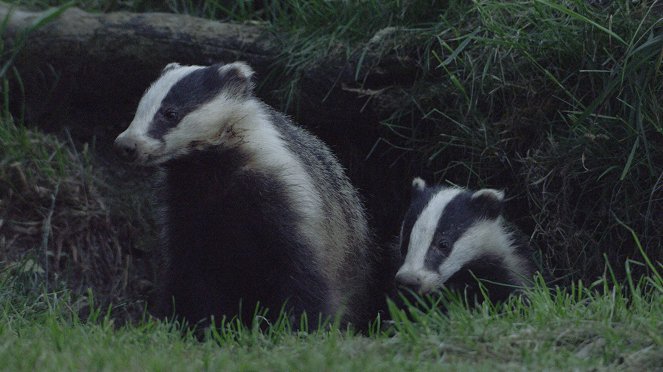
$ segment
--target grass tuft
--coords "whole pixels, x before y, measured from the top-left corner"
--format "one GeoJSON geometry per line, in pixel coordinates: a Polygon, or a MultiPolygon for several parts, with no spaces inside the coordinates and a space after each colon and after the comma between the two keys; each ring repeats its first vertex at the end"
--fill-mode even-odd
{"type": "Polygon", "coordinates": [[[633,280],[630,288],[605,277],[589,285],[577,282],[565,289],[558,287],[550,290],[541,278],[535,287],[499,305],[486,304],[469,309],[457,296],[447,295],[444,312],[436,307],[411,307],[405,310],[392,308],[393,320],[367,336],[341,330],[333,325],[309,332],[293,332],[285,317],[270,325],[263,324],[258,314],[253,327],[244,327],[241,322],[228,321],[209,331],[200,339],[177,323],[162,322],[147,318],[139,324],[118,326],[114,321],[113,309],[96,308],[85,317],[80,317],[71,294],[66,291],[36,291],[26,296],[20,287],[30,281],[30,277],[0,276],[0,362],[11,370],[80,368],[145,369],[285,369],[297,364],[300,368],[341,370],[356,369],[381,370],[385,368],[432,369],[443,367],[453,369],[510,369],[514,367],[530,369],[553,368],[557,369],[602,368],[646,369],[657,368],[663,361],[663,321],[659,315],[663,309],[662,282],[655,276],[647,280],[633,280]]]}
{"type": "Polygon", "coordinates": [[[430,178],[470,187],[487,186],[505,188],[511,197],[509,213],[528,234],[533,245],[556,276],[568,279],[591,279],[601,275],[604,254],[613,264],[619,277],[625,277],[623,262],[628,258],[641,260],[645,252],[655,262],[662,262],[663,229],[656,222],[663,210],[660,190],[663,161],[660,100],[663,90],[660,67],[663,45],[661,12],[656,2],[632,4],[618,0],[600,8],[583,1],[557,2],[546,1],[513,2],[479,1],[449,8],[435,25],[420,32],[427,37],[421,59],[422,75],[415,85],[406,90],[404,103],[384,123],[386,129],[383,141],[393,145],[388,151],[408,154],[400,159],[399,166],[427,169],[430,178]],[[624,225],[633,227],[642,240],[640,250],[624,225]]]}
{"type": "MultiPolygon", "coordinates": [[[[42,134],[13,123],[9,117],[0,122],[0,236],[0,264],[10,277],[30,274],[34,280],[44,285],[46,291],[58,288],[63,284],[75,294],[84,295],[90,290],[102,301],[96,305],[113,303],[118,306],[128,300],[135,300],[145,295],[151,283],[149,271],[144,268],[135,243],[137,221],[119,211],[112,193],[92,164],[90,151],[87,145],[79,152],[72,143],[65,144],[53,136],[42,134]]],[[[86,312],[88,308],[84,301],[78,305],[80,311],[86,312]]],[[[142,305],[134,304],[131,311],[140,313],[142,305]]]]}

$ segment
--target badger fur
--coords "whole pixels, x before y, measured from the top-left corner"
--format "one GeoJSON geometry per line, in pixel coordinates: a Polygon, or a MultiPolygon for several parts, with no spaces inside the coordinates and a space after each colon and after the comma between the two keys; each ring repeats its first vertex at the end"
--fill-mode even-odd
{"type": "Polygon", "coordinates": [[[420,178],[415,178],[412,184],[412,201],[402,224],[399,242],[404,261],[396,275],[396,283],[425,295],[444,288],[463,293],[471,300],[484,299],[477,278],[487,291],[490,299],[494,302],[504,300],[515,290],[529,285],[535,271],[527,245],[521,243],[502,216],[503,192],[492,189],[483,189],[475,192],[463,189],[438,186],[430,187],[420,178]]]}
{"type": "Polygon", "coordinates": [[[257,305],[268,309],[267,318],[274,319],[282,309],[295,316],[305,313],[311,319],[340,316],[343,322],[358,322],[366,316],[367,289],[370,278],[368,248],[371,240],[362,203],[338,162],[327,146],[317,138],[259,100],[253,93],[252,69],[244,62],[206,66],[185,66],[173,63],[165,67],[160,76],[146,91],[128,128],[116,138],[115,147],[122,156],[139,164],[159,166],[161,173],[158,189],[164,258],[159,313],[166,316],[174,314],[190,323],[237,316],[249,324],[257,305]]]}

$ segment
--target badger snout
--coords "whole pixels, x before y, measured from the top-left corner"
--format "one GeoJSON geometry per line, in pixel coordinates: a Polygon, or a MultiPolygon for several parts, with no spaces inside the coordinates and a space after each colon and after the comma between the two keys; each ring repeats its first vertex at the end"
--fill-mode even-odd
{"type": "Polygon", "coordinates": [[[425,270],[400,270],[396,275],[395,279],[398,287],[411,290],[412,291],[424,295],[436,290],[440,287],[439,282],[439,277],[436,273],[425,270]]]}
{"type": "Polygon", "coordinates": [[[414,272],[409,271],[403,272],[399,271],[396,275],[396,281],[399,287],[411,290],[415,292],[419,292],[422,284],[422,278],[414,272]]]}
{"type": "Polygon", "coordinates": [[[139,144],[137,140],[127,136],[119,135],[114,142],[114,149],[118,156],[119,156],[124,160],[128,162],[136,161],[138,157],[138,148],[139,144]]]}

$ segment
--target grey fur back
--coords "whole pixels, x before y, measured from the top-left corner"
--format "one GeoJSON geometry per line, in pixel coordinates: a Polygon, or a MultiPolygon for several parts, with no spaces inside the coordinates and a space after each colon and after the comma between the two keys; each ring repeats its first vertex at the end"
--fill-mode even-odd
{"type": "Polygon", "coordinates": [[[276,128],[282,136],[290,150],[301,162],[314,181],[315,191],[320,195],[326,219],[324,234],[321,238],[328,250],[321,252],[324,262],[321,262],[322,270],[329,279],[335,303],[344,310],[346,320],[355,323],[365,318],[370,295],[368,286],[372,279],[370,252],[372,240],[362,202],[356,190],[351,184],[343,169],[335,156],[323,142],[304,129],[292,124],[285,115],[266,107],[276,128]]]}

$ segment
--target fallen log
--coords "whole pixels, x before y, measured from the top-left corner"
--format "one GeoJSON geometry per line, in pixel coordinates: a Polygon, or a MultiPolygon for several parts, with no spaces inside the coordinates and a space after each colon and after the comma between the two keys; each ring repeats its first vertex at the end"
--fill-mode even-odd
{"type": "MultiPolygon", "coordinates": [[[[93,14],[71,7],[51,22],[29,34],[14,63],[25,88],[26,113],[28,121],[37,121],[47,127],[61,125],[63,120],[75,125],[77,121],[116,129],[125,124],[142,92],[166,64],[173,61],[189,64],[209,64],[221,61],[246,60],[259,72],[265,72],[277,54],[277,40],[263,29],[255,26],[233,24],[204,20],[190,16],[159,13],[138,14],[123,12],[104,14],[93,14]],[[79,120],[76,111],[92,111],[79,120]],[[124,122],[115,127],[108,119],[124,122]],[[95,120],[95,112],[106,113],[95,120]],[[107,113],[124,113],[118,117],[107,113]]],[[[0,18],[9,17],[7,29],[3,37],[10,46],[18,40],[22,32],[51,11],[34,12],[13,8],[0,2],[0,18]]],[[[22,99],[13,95],[14,101],[22,99]]]]}
{"type": "MultiPolygon", "coordinates": [[[[252,24],[232,24],[175,14],[122,12],[95,14],[70,7],[51,22],[29,34],[14,62],[21,83],[14,82],[11,97],[15,113],[24,110],[27,123],[48,131],[58,131],[63,127],[68,127],[74,139],[85,142],[96,141],[96,148],[104,154],[115,136],[128,125],[143,91],[167,63],[175,61],[184,64],[209,64],[222,61],[245,60],[256,70],[259,84],[272,73],[281,71],[283,40],[263,27],[252,24]]],[[[406,170],[386,167],[392,160],[376,156],[366,159],[380,136],[380,120],[390,115],[400,98],[401,87],[410,85],[416,76],[416,65],[394,54],[384,53],[385,42],[395,30],[387,29],[378,33],[361,53],[362,66],[371,66],[358,75],[355,64],[342,53],[328,55],[325,60],[301,73],[295,116],[298,122],[306,126],[329,143],[350,172],[351,178],[363,191],[378,224],[396,225],[398,219],[393,214],[402,202],[397,195],[408,195],[398,188],[407,188],[406,170]]],[[[8,17],[7,28],[2,37],[7,45],[16,44],[21,32],[53,10],[34,12],[0,3],[0,18],[8,17]]],[[[262,98],[278,108],[281,98],[271,93],[274,89],[269,83],[258,90],[262,98]]]]}

